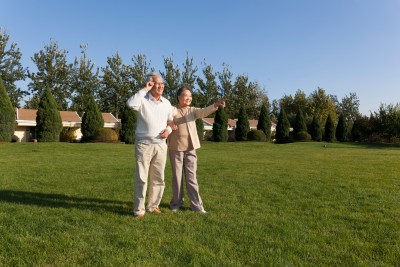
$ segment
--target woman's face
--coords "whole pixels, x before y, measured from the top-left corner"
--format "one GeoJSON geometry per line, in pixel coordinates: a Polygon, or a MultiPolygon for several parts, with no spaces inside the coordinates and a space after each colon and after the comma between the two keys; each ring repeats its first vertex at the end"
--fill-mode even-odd
{"type": "Polygon", "coordinates": [[[192,101],[192,95],[190,91],[189,90],[185,90],[179,95],[178,99],[179,101],[179,105],[182,107],[190,106],[190,105],[192,101]]]}

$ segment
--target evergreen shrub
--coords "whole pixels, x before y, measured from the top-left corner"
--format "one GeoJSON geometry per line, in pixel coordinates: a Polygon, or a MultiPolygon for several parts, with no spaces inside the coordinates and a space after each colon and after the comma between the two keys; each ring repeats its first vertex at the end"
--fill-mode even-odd
{"type": "Polygon", "coordinates": [[[84,142],[93,140],[96,135],[104,126],[104,120],[100,112],[93,96],[88,97],[88,103],[86,107],[86,110],[83,116],[82,121],[81,132],[82,130],[82,141],[84,142]]]}
{"type": "Polygon", "coordinates": [[[215,119],[213,125],[213,141],[216,142],[226,142],[228,139],[228,118],[226,113],[224,109],[223,108],[219,108],[216,112],[215,119]]]}
{"type": "Polygon", "coordinates": [[[57,108],[57,104],[50,90],[51,89],[46,88],[40,98],[40,100],[36,118],[36,126],[37,140],[40,142],[58,142],[60,139],[60,134],[63,128],[61,117],[59,112],[57,108]]]}
{"type": "Polygon", "coordinates": [[[110,128],[101,128],[95,135],[93,139],[93,141],[98,142],[119,142],[119,140],[118,135],[114,129],[110,128]]]}
{"type": "Polygon", "coordinates": [[[60,141],[63,142],[72,142],[76,141],[77,137],[75,132],[76,128],[64,127],[66,128],[63,128],[60,134],[60,141]]]}
{"type": "Polygon", "coordinates": [[[12,135],[11,142],[19,142],[20,140],[18,136],[14,135],[12,135]]]}
{"type": "Polygon", "coordinates": [[[312,139],[310,134],[306,131],[301,131],[294,134],[294,139],[297,141],[311,141],[312,139]]]}
{"type": "Polygon", "coordinates": [[[135,142],[136,120],[137,122],[137,112],[134,110],[127,107],[123,110],[121,118],[121,128],[119,132],[120,139],[121,141],[126,143],[127,144],[134,144],[135,142]]]}
{"type": "Polygon", "coordinates": [[[250,130],[252,131],[248,132],[247,139],[249,141],[267,141],[266,136],[263,130],[250,130]]]}

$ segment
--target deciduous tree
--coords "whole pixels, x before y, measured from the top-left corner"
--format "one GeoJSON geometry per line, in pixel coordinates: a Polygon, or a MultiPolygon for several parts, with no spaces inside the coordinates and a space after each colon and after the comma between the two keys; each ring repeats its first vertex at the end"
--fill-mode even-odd
{"type": "Polygon", "coordinates": [[[13,42],[9,45],[10,36],[4,31],[0,28],[0,78],[2,78],[5,87],[9,98],[11,102],[14,107],[20,107],[20,101],[29,93],[25,90],[23,90],[15,83],[18,81],[25,80],[27,73],[27,69],[22,67],[21,60],[22,54],[19,49],[16,42],[13,42]]]}
{"type": "Polygon", "coordinates": [[[81,57],[78,59],[76,56],[73,67],[73,71],[71,77],[72,101],[71,109],[77,112],[81,117],[86,110],[89,102],[89,98],[93,95],[97,95],[99,91],[100,82],[99,77],[99,69],[95,68],[94,64],[91,59],[88,59],[86,51],[87,47],[86,45],[81,45],[81,57]]]}
{"type": "MultiPolygon", "coordinates": [[[[164,64],[165,72],[161,72],[161,76],[163,77],[165,86],[164,89],[164,97],[165,97],[170,101],[172,105],[176,105],[178,103],[176,94],[177,90],[181,85],[181,75],[180,70],[178,65],[174,65],[173,58],[171,57],[173,56],[164,58],[164,64]]],[[[193,87],[189,89],[193,90],[193,87]]]]}
{"type": "Polygon", "coordinates": [[[134,94],[134,83],[131,74],[130,66],[124,65],[122,59],[118,53],[117,53],[111,57],[107,57],[107,63],[106,67],[102,68],[103,75],[101,81],[101,88],[102,88],[99,92],[99,106],[103,112],[110,112],[116,116],[116,119],[120,117],[124,111],[127,99],[134,94]]]}
{"type": "Polygon", "coordinates": [[[204,81],[201,77],[197,77],[197,83],[199,87],[198,90],[199,94],[198,105],[201,107],[206,107],[212,104],[218,99],[220,98],[220,95],[218,90],[218,86],[216,80],[217,75],[213,70],[213,69],[212,65],[208,64],[207,64],[204,59],[203,66],[203,67],[202,71],[205,78],[205,80],[204,81]]]}
{"type": "MultiPolygon", "coordinates": [[[[49,45],[45,45],[44,49],[37,53],[31,58],[36,65],[37,69],[37,72],[28,72],[28,77],[32,80],[28,85],[32,95],[33,95],[31,99],[37,99],[36,95],[41,96],[46,88],[50,90],[57,104],[57,108],[61,110],[66,110],[68,107],[68,101],[70,101],[72,93],[70,83],[70,79],[72,71],[72,64],[67,63],[67,51],[60,49],[57,42],[51,41],[49,45]]],[[[33,109],[38,103],[30,101],[32,102],[27,105],[33,109]]]]}

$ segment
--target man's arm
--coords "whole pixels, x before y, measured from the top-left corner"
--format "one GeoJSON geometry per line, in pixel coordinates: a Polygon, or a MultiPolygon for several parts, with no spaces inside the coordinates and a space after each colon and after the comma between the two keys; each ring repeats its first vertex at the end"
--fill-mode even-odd
{"type": "Polygon", "coordinates": [[[148,82],[147,84],[146,82],[146,87],[140,90],[134,95],[128,99],[126,105],[131,108],[135,110],[139,110],[141,106],[142,100],[150,89],[151,89],[154,84],[153,82],[148,82]]]}

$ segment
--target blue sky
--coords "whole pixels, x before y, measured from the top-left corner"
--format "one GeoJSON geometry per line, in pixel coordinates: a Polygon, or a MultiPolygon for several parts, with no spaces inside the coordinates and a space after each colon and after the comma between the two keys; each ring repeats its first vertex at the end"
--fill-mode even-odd
{"type": "Polygon", "coordinates": [[[217,71],[222,70],[222,63],[228,63],[234,75],[247,74],[251,81],[257,81],[266,92],[270,99],[278,99],[285,95],[294,95],[299,88],[308,95],[319,87],[324,88],[328,94],[336,95],[340,99],[354,91],[360,99],[360,111],[365,114],[378,110],[380,104],[400,103],[400,0],[338,0],[226,1],[222,0],[184,1],[100,1],[82,0],[36,1],[0,0],[0,25],[11,37],[11,41],[15,41],[23,54],[22,64],[32,71],[36,70],[30,58],[52,40],[57,41],[60,48],[67,50],[71,63],[80,53],[80,44],[88,44],[87,55],[100,67],[105,67],[107,57],[119,52],[126,64],[130,64],[132,56],[143,52],[156,70],[163,70],[163,57],[173,56],[175,64],[183,65],[187,51],[200,69],[203,59],[217,71]]]}

